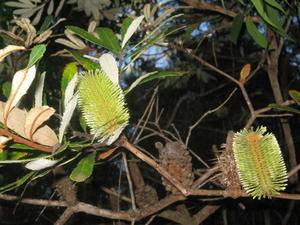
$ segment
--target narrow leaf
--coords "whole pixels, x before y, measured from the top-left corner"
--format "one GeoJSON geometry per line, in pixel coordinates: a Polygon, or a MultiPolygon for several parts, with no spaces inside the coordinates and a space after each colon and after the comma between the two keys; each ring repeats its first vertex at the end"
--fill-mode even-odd
{"type": "Polygon", "coordinates": [[[279,10],[285,14],[287,14],[280,4],[274,0],[264,0],[266,3],[279,10]]]}
{"type": "Polygon", "coordinates": [[[64,113],[62,118],[59,130],[59,141],[61,144],[63,137],[64,133],[66,129],[69,124],[74,111],[76,107],[78,98],[78,94],[75,94],[72,98],[67,105],[64,113]]]}
{"type": "Polygon", "coordinates": [[[120,51],[121,49],[119,45],[119,42],[113,31],[109,28],[103,27],[99,27],[101,28],[96,28],[95,31],[98,35],[102,43],[102,46],[115,53],[121,52],[120,51]]]}
{"type": "Polygon", "coordinates": [[[121,27],[120,33],[121,35],[121,39],[123,40],[126,33],[128,29],[128,28],[132,22],[133,20],[133,19],[129,17],[125,19],[124,19],[122,24],[121,27]]]}
{"type": "Polygon", "coordinates": [[[9,81],[5,82],[4,82],[2,86],[2,91],[3,95],[7,98],[9,98],[9,95],[11,91],[12,83],[9,81]]]}
{"type": "Polygon", "coordinates": [[[39,126],[40,126],[46,121],[54,114],[55,111],[56,110],[48,106],[42,106],[40,107],[36,107],[31,109],[27,114],[25,124],[25,131],[26,137],[30,140],[32,140],[34,132],[36,131],[39,126]]]}
{"type": "Polygon", "coordinates": [[[247,30],[252,38],[253,38],[258,45],[264,48],[266,48],[268,47],[268,43],[265,37],[259,32],[257,28],[254,24],[251,19],[247,19],[246,22],[246,26],[247,30]]]}
{"type": "Polygon", "coordinates": [[[88,59],[81,56],[81,55],[74,51],[70,51],[71,54],[75,60],[87,70],[93,70],[100,69],[100,65],[96,63],[95,63],[88,59]]]}
{"type": "Polygon", "coordinates": [[[107,53],[105,53],[99,58],[99,62],[101,66],[102,69],[110,79],[113,83],[118,84],[119,84],[119,72],[117,63],[115,59],[111,54],[107,53]]]}
{"type": "Polygon", "coordinates": [[[299,105],[300,105],[300,92],[296,90],[289,90],[288,94],[289,92],[289,94],[295,102],[299,105]]]}
{"type": "Polygon", "coordinates": [[[65,91],[64,100],[64,108],[66,109],[67,106],[71,100],[74,95],[74,91],[78,81],[78,76],[76,73],[68,84],[65,91]]]}
{"type": "Polygon", "coordinates": [[[92,152],[87,156],[80,160],[80,161],[74,169],[70,175],[70,179],[77,182],[82,182],[89,178],[92,174],[94,168],[96,152],[92,152]]]}
{"type": "Polygon", "coordinates": [[[19,101],[22,97],[22,96],[26,94],[28,89],[30,86],[35,76],[36,70],[35,66],[32,66],[32,67],[21,70],[17,72],[14,76],[12,83],[12,87],[11,91],[10,96],[5,107],[3,115],[4,115],[4,122],[6,125],[6,121],[8,114],[11,110],[19,101]]]}
{"type": "Polygon", "coordinates": [[[290,107],[286,106],[284,106],[276,104],[269,104],[269,107],[277,109],[284,111],[286,111],[294,113],[300,114],[300,110],[290,107]]]}
{"type": "Polygon", "coordinates": [[[10,54],[16,51],[25,50],[26,50],[26,48],[22,46],[10,45],[7,46],[3,49],[0,50],[0,62],[3,61],[4,58],[10,54]]]}
{"type": "Polygon", "coordinates": [[[39,44],[41,45],[35,45],[37,46],[33,47],[30,55],[29,62],[27,68],[29,68],[33,66],[38,60],[42,58],[46,50],[46,46],[43,44],[39,44]]]}
{"type": "Polygon", "coordinates": [[[68,64],[67,64],[64,69],[63,72],[61,82],[61,92],[64,93],[68,84],[76,73],[78,72],[78,69],[75,63],[73,62],[68,64]]]}
{"type": "Polygon", "coordinates": [[[54,166],[57,162],[56,160],[42,159],[37,159],[39,160],[35,160],[30,162],[25,165],[25,166],[27,169],[35,171],[44,169],[50,167],[54,166]]]}
{"type": "Polygon", "coordinates": [[[172,77],[183,76],[187,74],[187,72],[173,72],[169,71],[171,72],[159,72],[143,79],[140,83],[141,84],[142,84],[146,83],[155,79],[157,79],[165,77],[172,77]]]}
{"type": "Polygon", "coordinates": [[[230,41],[231,41],[235,44],[237,44],[237,40],[240,34],[241,29],[243,24],[244,16],[243,14],[239,14],[234,18],[233,22],[230,32],[229,37],[230,41]]]}
{"type": "Polygon", "coordinates": [[[114,52],[115,53],[119,52],[115,50],[119,49],[119,47],[118,42],[113,32],[112,33],[107,29],[111,30],[108,28],[104,29],[104,28],[99,29],[101,28],[96,29],[96,31],[100,37],[98,38],[91,34],[86,31],[85,30],[75,26],[66,26],[66,28],[72,31],[76,34],[85,39],[93,43],[108,49],[109,50],[114,52]],[[111,34],[113,34],[113,37],[110,37],[111,34]],[[108,31],[109,33],[105,33],[108,31]],[[111,38],[111,40],[108,39],[111,38]],[[104,31],[104,35],[103,33],[104,31]]]}
{"type": "Polygon", "coordinates": [[[142,16],[140,16],[134,19],[130,25],[129,26],[126,32],[122,41],[122,43],[121,48],[125,48],[124,47],[127,42],[131,37],[133,34],[137,29],[144,18],[143,14],[142,16]]]}
{"type": "Polygon", "coordinates": [[[43,96],[44,83],[45,77],[46,72],[44,71],[40,76],[36,86],[35,95],[34,93],[35,101],[35,107],[39,107],[42,106],[43,96]]]}

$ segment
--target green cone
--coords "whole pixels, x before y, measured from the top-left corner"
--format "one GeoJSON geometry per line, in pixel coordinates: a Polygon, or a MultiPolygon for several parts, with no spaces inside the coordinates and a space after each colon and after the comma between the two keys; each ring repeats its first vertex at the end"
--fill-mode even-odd
{"type": "MultiPolygon", "coordinates": [[[[91,133],[95,135],[95,138],[100,138],[102,142],[112,137],[115,139],[118,137],[124,127],[128,124],[129,118],[128,110],[125,105],[124,96],[123,92],[119,85],[113,83],[103,71],[99,70],[91,71],[83,73],[80,79],[79,84],[79,106],[83,113],[83,117],[85,118],[86,122],[91,129],[91,133]]],[[[115,140],[111,140],[108,142],[112,142],[115,140]]]]}
{"type": "Polygon", "coordinates": [[[233,140],[233,150],[239,176],[243,187],[248,194],[258,199],[268,197],[269,199],[273,195],[279,194],[279,191],[284,190],[287,182],[287,172],[278,143],[275,137],[272,133],[266,133],[266,127],[259,127],[255,130],[251,129],[244,129],[236,133],[233,140]]]}

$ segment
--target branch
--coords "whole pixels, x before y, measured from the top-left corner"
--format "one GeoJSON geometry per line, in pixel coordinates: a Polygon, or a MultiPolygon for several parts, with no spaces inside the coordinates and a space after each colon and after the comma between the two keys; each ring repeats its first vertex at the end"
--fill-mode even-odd
{"type": "Polygon", "coordinates": [[[7,129],[0,129],[0,136],[4,135],[12,138],[14,142],[23,144],[31,147],[41,151],[49,153],[53,152],[53,151],[51,147],[45,147],[34,142],[28,140],[12,133],[7,129]]]}

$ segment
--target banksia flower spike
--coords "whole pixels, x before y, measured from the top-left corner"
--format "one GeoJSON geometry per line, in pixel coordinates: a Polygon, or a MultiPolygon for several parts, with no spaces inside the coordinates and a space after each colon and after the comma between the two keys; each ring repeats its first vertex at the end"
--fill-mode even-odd
{"type": "Polygon", "coordinates": [[[128,124],[129,116],[128,111],[125,105],[124,96],[123,92],[118,84],[112,82],[106,74],[106,73],[100,70],[96,70],[94,71],[88,71],[82,74],[79,84],[79,105],[83,113],[83,115],[88,125],[91,129],[91,133],[95,135],[95,138],[100,139],[99,141],[104,142],[109,145],[117,139],[124,128],[128,124]]]}
{"type": "Polygon", "coordinates": [[[234,134],[233,145],[234,155],[236,162],[238,172],[242,185],[246,192],[254,198],[258,198],[258,199],[266,197],[270,198],[274,195],[279,194],[279,192],[285,189],[287,178],[287,173],[283,158],[282,157],[279,145],[275,137],[272,133],[266,133],[266,127],[258,127],[256,130],[252,129],[244,129],[234,134]]]}

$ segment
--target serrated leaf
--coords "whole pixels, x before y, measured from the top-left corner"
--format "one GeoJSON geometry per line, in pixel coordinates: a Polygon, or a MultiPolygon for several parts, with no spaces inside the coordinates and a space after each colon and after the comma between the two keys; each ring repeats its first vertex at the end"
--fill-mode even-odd
{"type": "Polygon", "coordinates": [[[27,169],[35,171],[44,169],[50,167],[54,166],[58,161],[54,160],[44,159],[39,159],[32,161],[26,164],[25,166],[27,169]]]}
{"type": "Polygon", "coordinates": [[[25,123],[25,131],[26,137],[30,140],[32,140],[33,136],[33,135],[37,129],[39,127],[46,121],[55,113],[55,109],[48,106],[40,106],[42,107],[37,107],[30,109],[31,110],[27,113],[25,123]]]}
{"type": "Polygon", "coordinates": [[[101,40],[102,44],[102,46],[111,51],[114,53],[118,54],[121,50],[120,45],[119,47],[119,42],[113,31],[109,28],[103,27],[99,27],[101,28],[96,28],[95,31],[98,35],[100,40],[101,40]]]}
{"type": "Polygon", "coordinates": [[[289,92],[288,92],[292,99],[299,105],[300,105],[300,92],[296,90],[289,90],[289,92]]]}
{"type": "Polygon", "coordinates": [[[81,56],[81,55],[74,51],[70,51],[71,54],[75,60],[87,70],[93,70],[100,69],[100,65],[96,63],[95,63],[88,59],[81,56]]]}
{"type": "MultiPolygon", "coordinates": [[[[248,31],[250,35],[259,46],[264,48],[268,48],[268,43],[265,37],[260,33],[255,25],[252,21],[252,20],[248,18],[246,21],[246,25],[247,31],[248,31]]],[[[274,46],[273,48],[269,47],[269,49],[274,49],[274,46]]]]}
{"type": "Polygon", "coordinates": [[[110,79],[113,83],[118,84],[119,84],[119,72],[117,63],[115,59],[111,54],[107,53],[104,54],[100,56],[102,57],[99,58],[99,62],[101,66],[102,69],[110,79]]]}
{"type": "Polygon", "coordinates": [[[240,73],[240,77],[239,81],[242,83],[244,83],[249,75],[250,73],[251,68],[251,64],[246,64],[242,69],[240,73]]]}
{"type": "Polygon", "coordinates": [[[67,105],[63,114],[63,115],[59,129],[59,140],[60,144],[62,142],[64,133],[66,129],[69,124],[75,109],[77,105],[78,98],[78,94],[75,94],[70,100],[67,105]]]}
{"type": "Polygon", "coordinates": [[[284,106],[276,104],[269,104],[269,107],[277,109],[284,111],[293,112],[291,113],[296,113],[300,114],[300,110],[290,107],[286,106],[284,106]]]}
{"type": "Polygon", "coordinates": [[[32,50],[30,54],[29,61],[27,68],[29,68],[33,66],[36,62],[42,58],[46,50],[46,46],[43,44],[39,44],[41,45],[36,45],[36,46],[32,48],[32,50]]]}
{"type": "Polygon", "coordinates": [[[7,98],[9,98],[10,90],[11,92],[12,83],[9,81],[5,82],[4,82],[2,86],[2,91],[3,95],[7,98]]]}
{"type": "Polygon", "coordinates": [[[82,159],[80,161],[77,165],[73,170],[69,177],[70,177],[71,180],[78,182],[82,182],[89,178],[92,174],[94,168],[95,162],[96,152],[93,152],[91,153],[82,159]]]}
{"type": "Polygon", "coordinates": [[[122,43],[121,48],[123,49],[125,45],[131,37],[133,34],[137,29],[144,18],[143,14],[142,16],[140,16],[134,19],[130,25],[129,26],[126,32],[122,41],[122,43]]]}
{"type": "Polygon", "coordinates": [[[35,107],[38,107],[42,106],[43,96],[44,83],[45,77],[46,72],[44,71],[40,76],[37,83],[34,96],[35,98],[35,107]]]}
{"type": "Polygon", "coordinates": [[[7,121],[8,114],[12,109],[26,93],[32,82],[35,77],[36,70],[35,66],[33,66],[28,69],[27,68],[19,71],[14,75],[12,83],[12,87],[11,91],[10,96],[5,106],[4,113],[3,111],[4,119],[4,124],[6,124],[6,119],[7,121]]]}
{"type": "Polygon", "coordinates": [[[16,51],[25,50],[26,50],[26,48],[22,46],[10,45],[7,46],[3,49],[0,50],[0,62],[3,61],[4,58],[10,54],[16,51]]]}
{"type": "Polygon", "coordinates": [[[229,37],[230,41],[231,41],[235,44],[237,44],[237,40],[240,34],[241,29],[243,24],[244,16],[243,14],[239,14],[234,18],[233,22],[230,32],[229,37]]]}
{"type": "Polygon", "coordinates": [[[121,40],[123,40],[126,32],[130,24],[132,23],[133,19],[129,17],[125,19],[124,19],[122,23],[120,32],[121,36],[121,40]]]}

